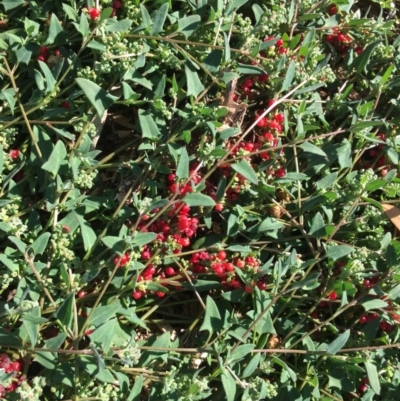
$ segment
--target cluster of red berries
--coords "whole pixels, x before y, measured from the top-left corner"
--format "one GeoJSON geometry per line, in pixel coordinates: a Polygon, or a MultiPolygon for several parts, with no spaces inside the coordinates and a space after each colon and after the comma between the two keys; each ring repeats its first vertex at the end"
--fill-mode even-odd
{"type": "MultiPolygon", "coordinates": [[[[341,31],[338,27],[334,27],[331,34],[326,35],[325,39],[329,43],[339,52],[343,54],[347,53],[349,47],[352,43],[352,39],[348,33],[341,31]]],[[[355,51],[358,55],[362,53],[363,47],[359,46],[355,46],[355,51]]]]}
{"type": "Polygon", "coordinates": [[[4,397],[6,393],[13,391],[17,388],[24,379],[21,373],[23,366],[22,361],[12,361],[8,354],[4,353],[0,353],[0,369],[4,369],[5,373],[15,372],[14,376],[11,382],[8,386],[4,387],[4,386],[0,384],[0,400],[4,397]]]}
{"type": "MultiPolygon", "coordinates": [[[[284,45],[285,44],[283,39],[281,38],[280,38],[276,41],[275,46],[275,52],[278,54],[286,54],[288,50],[284,45]]],[[[273,35],[266,37],[262,40],[265,42],[271,41],[275,39],[273,35]]],[[[267,57],[266,53],[263,51],[261,51],[260,54],[263,57],[267,57]]]]}

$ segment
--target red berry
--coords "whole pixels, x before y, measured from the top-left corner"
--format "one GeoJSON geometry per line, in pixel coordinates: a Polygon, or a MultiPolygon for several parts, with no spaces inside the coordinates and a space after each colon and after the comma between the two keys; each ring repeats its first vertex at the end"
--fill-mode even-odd
{"type": "Polygon", "coordinates": [[[167,294],[164,292],[158,291],[160,292],[156,292],[157,297],[161,298],[165,296],[167,294]]]}
{"type": "Polygon", "coordinates": [[[174,276],[175,274],[175,269],[172,267],[167,267],[165,270],[165,274],[168,276],[174,276]]]}
{"type": "Polygon", "coordinates": [[[388,169],[384,168],[386,169],[382,169],[381,172],[381,176],[384,177],[387,175],[388,171],[388,169]]]}
{"type": "Polygon", "coordinates": [[[332,16],[337,14],[338,10],[336,6],[334,5],[333,5],[329,8],[328,12],[330,16],[331,15],[332,16]]]}
{"type": "Polygon", "coordinates": [[[230,272],[234,271],[235,269],[235,267],[233,263],[225,263],[224,265],[225,271],[230,272]]]}
{"type": "MultiPolygon", "coordinates": [[[[257,123],[257,126],[262,128],[267,126],[267,119],[265,117],[261,118],[257,123]]],[[[259,118],[257,115],[256,120],[259,118]]]]}
{"type": "Polygon", "coordinates": [[[86,292],[82,290],[78,292],[77,295],[78,298],[82,298],[86,296],[86,292]]]}
{"type": "Polygon", "coordinates": [[[71,231],[69,226],[63,226],[62,229],[63,233],[70,233],[70,231],[71,231]]]}
{"type": "Polygon", "coordinates": [[[275,172],[275,173],[278,178],[282,178],[285,177],[286,173],[285,169],[281,167],[282,168],[277,169],[275,172]]]}
{"type": "Polygon", "coordinates": [[[341,33],[337,35],[337,40],[340,42],[344,42],[346,38],[344,34],[341,33]]]}
{"type": "Polygon", "coordinates": [[[359,392],[361,393],[365,393],[368,389],[368,386],[366,384],[362,384],[359,388],[359,392]]]}
{"type": "Polygon", "coordinates": [[[117,10],[121,8],[122,8],[122,1],[118,0],[114,0],[112,5],[114,9],[118,9],[117,10]]]}
{"type": "Polygon", "coordinates": [[[143,292],[139,290],[135,290],[132,294],[132,297],[136,300],[140,299],[142,297],[143,293],[143,292]]]}
{"type": "Polygon", "coordinates": [[[39,55],[37,58],[38,61],[46,62],[47,61],[47,57],[43,55],[39,55]]]}
{"type": "Polygon", "coordinates": [[[55,57],[56,56],[59,56],[61,54],[60,50],[56,49],[54,52],[55,57]]]}
{"type": "Polygon", "coordinates": [[[40,46],[39,51],[40,54],[46,56],[48,56],[49,52],[49,50],[47,46],[40,46]]]}
{"type": "Polygon", "coordinates": [[[89,15],[92,20],[95,20],[99,18],[100,14],[100,13],[99,9],[95,8],[91,8],[89,11],[89,15]]]}
{"type": "Polygon", "coordinates": [[[274,120],[278,122],[279,123],[283,123],[284,121],[284,115],[282,113],[278,113],[274,116],[274,120]]]}
{"type": "Polygon", "coordinates": [[[16,150],[11,150],[9,154],[12,159],[15,160],[19,158],[20,153],[18,149],[14,149],[16,150]]]}
{"type": "Polygon", "coordinates": [[[246,284],[244,289],[246,293],[252,293],[252,287],[248,285],[247,286],[246,284]]]}
{"type": "Polygon", "coordinates": [[[221,203],[217,203],[215,206],[216,211],[220,212],[224,209],[224,205],[221,203]]]}
{"type": "Polygon", "coordinates": [[[275,45],[278,47],[281,47],[284,43],[283,39],[280,38],[280,40],[279,38],[275,45]]]}
{"type": "Polygon", "coordinates": [[[67,101],[65,101],[61,103],[61,107],[66,109],[70,109],[70,103],[67,101]]]}
{"type": "Polygon", "coordinates": [[[336,292],[332,291],[328,296],[329,299],[332,300],[336,300],[338,298],[338,294],[336,292]]]}
{"type": "Polygon", "coordinates": [[[222,250],[220,250],[217,254],[217,258],[220,260],[225,260],[226,258],[226,252],[222,250]]]}
{"type": "Polygon", "coordinates": [[[265,291],[267,287],[266,283],[262,282],[258,282],[257,285],[258,288],[263,291],[264,289],[265,291]]]}

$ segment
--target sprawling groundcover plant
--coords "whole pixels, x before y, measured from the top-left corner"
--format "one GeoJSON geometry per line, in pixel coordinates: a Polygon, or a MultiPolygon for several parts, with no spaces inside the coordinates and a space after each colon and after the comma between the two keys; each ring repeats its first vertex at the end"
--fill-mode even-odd
{"type": "Polygon", "coordinates": [[[145,400],[158,401],[225,400],[229,401],[398,400],[400,383],[399,349],[400,247],[398,236],[400,210],[396,207],[400,194],[398,127],[400,123],[400,58],[399,13],[390,1],[232,0],[145,0],[53,0],[0,0],[0,398],[8,400],[145,400]]]}

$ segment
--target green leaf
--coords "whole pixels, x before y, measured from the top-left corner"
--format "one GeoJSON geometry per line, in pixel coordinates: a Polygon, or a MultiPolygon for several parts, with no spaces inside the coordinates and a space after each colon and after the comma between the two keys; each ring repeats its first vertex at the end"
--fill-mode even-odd
{"type": "MultiPolygon", "coordinates": [[[[43,366],[49,369],[56,369],[56,364],[58,357],[57,353],[46,352],[40,351],[35,351],[35,361],[39,363],[43,366]]],[[[65,333],[61,333],[54,337],[44,341],[45,345],[45,348],[56,349],[60,347],[64,342],[67,336],[65,333]]]]}
{"type": "Polygon", "coordinates": [[[96,234],[87,221],[79,214],[75,212],[73,212],[75,218],[78,222],[80,227],[85,251],[89,251],[95,242],[96,242],[97,238],[96,234]]]}
{"type": "Polygon", "coordinates": [[[78,32],[82,34],[84,40],[85,39],[86,39],[90,32],[90,29],[88,19],[86,15],[82,12],[80,16],[80,20],[79,25],[75,23],[74,24],[78,32]]]}
{"type": "Polygon", "coordinates": [[[319,180],[316,184],[316,188],[319,190],[324,189],[328,189],[332,187],[336,180],[338,176],[338,172],[334,172],[329,174],[319,180]]]}
{"type": "Polygon", "coordinates": [[[54,147],[52,152],[48,160],[48,161],[43,164],[42,169],[48,171],[54,177],[56,177],[62,162],[63,162],[67,155],[67,152],[64,143],[60,140],[59,139],[54,147]]]}
{"type": "Polygon", "coordinates": [[[133,238],[132,243],[140,247],[153,241],[157,236],[157,234],[156,233],[148,232],[146,233],[136,232],[133,238]]]}
{"type": "Polygon", "coordinates": [[[238,65],[236,69],[237,72],[241,74],[249,74],[254,75],[265,74],[266,72],[265,70],[260,67],[255,65],[245,64],[238,63],[238,65]]]}
{"type": "Polygon", "coordinates": [[[24,4],[26,2],[23,0],[2,0],[1,2],[0,0],[0,4],[2,4],[6,12],[8,12],[8,11],[18,7],[19,6],[24,4]]]}
{"type": "Polygon", "coordinates": [[[380,394],[381,387],[380,386],[380,381],[378,371],[376,366],[372,363],[368,361],[364,363],[365,368],[366,368],[368,380],[369,380],[369,384],[372,390],[378,395],[380,394]]]}
{"type": "Polygon", "coordinates": [[[350,336],[350,329],[348,329],[337,337],[336,339],[329,344],[326,350],[327,353],[331,355],[335,355],[338,351],[342,349],[347,342],[350,336]]]}
{"type": "Polygon", "coordinates": [[[296,64],[294,60],[292,60],[287,70],[286,75],[282,84],[282,86],[280,92],[286,91],[291,85],[292,82],[295,75],[296,69],[296,64]]]}
{"type": "Polygon", "coordinates": [[[25,253],[26,251],[26,244],[19,239],[19,238],[12,236],[8,237],[8,239],[15,244],[17,248],[21,253],[25,253]]]}
{"type": "Polygon", "coordinates": [[[140,7],[142,19],[142,24],[143,28],[147,29],[151,24],[152,23],[151,18],[146,8],[143,4],[140,4],[140,7]]]}
{"type": "Polygon", "coordinates": [[[273,359],[273,363],[276,363],[285,369],[288,373],[292,381],[295,382],[297,381],[297,376],[295,372],[282,360],[281,359],[276,357],[276,358],[273,359]]]}
{"type": "Polygon", "coordinates": [[[299,146],[303,151],[321,156],[327,158],[327,154],[321,149],[318,147],[307,141],[305,141],[299,146]]]}
{"type": "Polygon", "coordinates": [[[125,32],[129,31],[133,21],[129,19],[118,20],[112,19],[107,19],[105,26],[105,30],[108,32],[112,33],[121,32],[125,32]]]}
{"type": "Polygon", "coordinates": [[[111,95],[97,84],[87,79],[81,78],[76,78],[76,81],[92,105],[96,110],[99,117],[101,117],[104,113],[118,98],[111,95]]]}
{"type": "Polygon", "coordinates": [[[0,327],[0,345],[4,347],[11,346],[22,346],[22,342],[20,338],[8,330],[6,330],[0,327]]]}
{"type": "Polygon", "coordinates": [[[150,32],[150,35],[154,35],[162,31],[163,30],[163,26],[167,16],[169,4],[170,3],[166,2],[161,5],[156,14],[153,20],[153,25],[150,32]]]}
{"type": "Polygon", "coordinates": [[[185,71],[187,87],[187,96],[192,96],[197,97],[205,88],[201,82],[197,73],[192,64],[188,63],[185,63],[185,71]]]}
{"type": "Polygon", "coordinates": [[[37,238],[31,246],[31,248],[33,251],[35,255],[42,255],[43,253],[46,249],[49,239],[51,236],[52,235],[48,232],[45,232],[37,238]]]}
{"type": "Polygon", "coordinates": [[[322,216],[318,211],[317,213],[313,219],[311,227],[309,231],[309,234],[317,238],[320,238],[326,235],[325,224],[322,216]]]}
{"type": "Polygon", "coordinates": [[[363,307],[364,307],[365,311],[376,309],[384,308],[388,306],[387,302],[384,301],[380,299],[368,299],[365,301],[360,302],[363,307]]]}
{"type": "Polygon", "coordinates": [[[138,112],[139,119],[139,123],[141,128],[143,138],[157,139],[161,136],[161,132],[159,130],[157,125],[153,119],[152,115],[146,110],[139,109],[138,112]]]}
{"type": "Polygon", "coordinates": [[[62,303],[58,308],[55,313],[56,317],[64,326],[69,327],[71,326],[73,315],[73,309],[74,295],[75,295],[72,291],[65,299],[62,303]]]}
{"type": "Polygon", "coordinates": [[[113,236],[105,236],[101,240],[107,248],[111,249],[116,253],[120,255],[124,252],[126,245],[125,241],[119,237],[113,236]]]}
{"type": "Polygon", "coordinates": [[[256,353],[250,361],[245,368],[241,377],[246,378],[252,375],[257,368],[260,362],[261,358],[261,353],[256,353]]]}
{"type": "Polygon", "coordinates": [[[204,319],[199,331],[207,330],[210,334],[215,332],[216,330],[220,329],[221,321],[222,319],[217,306],[214,300],[207,294],[206,303],[206,307],[204,319]]]}
{"type": "Polygon", "coordinates": [[[55,13],[51,13],[50,24],[49,29],[49,33],[48,37],[46,41],[46,44],[50,44],[59,43],[63,41],[64,41],[65,37],[62,26],[60,22],[57,18],[55,13]]]}
{"type": "Polygon", "coordinates": [[[266,217],[268,218],[264,219],[258,228],[257,232],[263,232],[265,231],[278,229],[284,227],[284,224],[276,219],[272,217],[266,217]]]}
{"type": "Polygon", "coordinates": [[[385,180],[378,179],[368,183],[365,188],[365,190],[369,192],[373,192],[383,187],[389,183],[385,180]]]}
{"type": "Polygon", "coordinates": [[[367,73],[366,67],[376,47],[381,43],[382,43],[382,40],[378,40],[366,46],[363,51],[353,62],[351,66],[351,67],[356,69],[359,73],[363,72],[367,73]]]}
{"type": "Polygon", "coordinates": [[[252,167],[250,165],[246,160],[242,159],[239,163],[232,164],[232,169],[233,169],[238,173],[248,180],[252,183],[257,185],[258,183],[258,178],[252,167]]]}
{"type": "MultiPolygon", "coordinates": [[[[62,6],[64,10],[68,17],[74,21],[75,21],[78,19],[78,15],[74,8],[73,8],[67,4],[63,3],[62,6]]],[[[84,14],[83,12],[82,14],[84,14]]]]}
{"type": "Polygon", "coordinates": [[[183,199],[183,200],[188,206],[193,207],[198,206],[209,207],[213,207],[215,206],[215,202],[210,196],[199,193],[187,193],[183,199]]]}
{"type": "Polygon", "coordinates": [[[93,326],[98,327],[106,322],[116,315],[117,313],[121,308],[121,304],[118,300],[114,302],[103,306],[98,306],[92,314],[88,323],[89,326],[93,326]]]}
{"type": "Polygon", "coordinates": [[[47,321],[47,319],[40,317],[40,311],[38,307],[31,309],[31,313],[27,313],[23,315],[22,322],[25,329],[27,333],[32,347],[36,345],[39,330],[39,326],[47,321]]]}
{"type": "Polygon", "coordinates": [[[195,31],[199,24],[201,20],[201,18],[199,15],[195,14],[196,15],[191,15],[186,17],[180,18],[178,21],[178,31],[180,32],[187,38],[195,31]]]}
{"type": "Polygon", "coordinates": [[[155,359],[161,359],[165,362],[167,361],[168,353],[167,351],[159,350],[155,350],[158,348],[170,348],[170,337],[171,333],[167,331],[159,337],[154,339],[154,338],[150,339],[146,345],[146,346],[150,346],[155,349],[153,349],[143,352],[138,365],[142,367],[148,366],[150,362],[155,359]]]}
{"type": "Polygon", "coordinates": [[[221,377],[222,384],[224,389],[227,401],[234,401],[236,393],[236,382],[234,378],[230,372],[225,368],[224,367],[221,377]]]}
{"type": "Polygon", "coordinates": [[[231,354],[228,359],[228,363],[233,365],[235,363],[241,360],[246,356],[251,353],[251,351],[255,348],[255,344],[242,344],[237,347],[231,354]]]}
{"type": "Polygon", "coordinates": [[[127,401],[139,401],[140,399],[140,395],[141,395],[144,382],[143,376],[141,374],[140,376],[136,376],[135,379],[134,385],[131,390],[128,396],[127,401]]]}
{"type": "MultiPolygon", "coordinates": [[[[96,329],[94,331],[90,336],[90,341],[97,344],[107,353],[110,349],[111,345],[116,332],[116,325],[118,324],[117,319],[114,318],[101,325],[96,329]]],[[[106,307],[109,305],[105,306],[106,307]]]]}
{"type": "Polygon", "coordinates": [[[189,177],[189,157],[187,151],[185,147],[182,148],[176,171],[176,176],[180,179],[184,179],[189,177]]]}
{"type": "Polygon", "coordinates": [[[229,42],[229,39],[225,32],[222,32],[224,37],[224,48],[225,46],[224,57],[225,63],[227,63],[229,62],[231,58],[231,54],[229,42]]]}
{"type": "Polygon", "coordinates": [[[333,246],[329,246],[327,249],[326,253],[328,257],[334,261],[343,257],[353,252],[354,248],[350,246],[344,245],[335,245],[333,246]]]}

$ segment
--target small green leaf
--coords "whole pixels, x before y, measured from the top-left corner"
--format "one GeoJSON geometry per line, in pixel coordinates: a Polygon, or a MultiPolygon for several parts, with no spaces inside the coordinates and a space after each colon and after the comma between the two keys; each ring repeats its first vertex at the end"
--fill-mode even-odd
{"type": "Polygon", "coordinates": [[[370,299],[359,303],[364,307],[365,311],[376,309],[384,308],[388,306],[387,302],[384,301],[380,299],[370,299]]]}
{"type": "Polygon", "coordinates": [[[335,355],[338,351],[342,349],[347,342],[350,336],[350,330],[348,329],[337,337],[336,339],[329,344],[326,350],[327,353],[331,355],[335,355]]]}
{"type": "Polygon", "coordinates": [[[48,171],[54,177],[56,177],[60,167],[67,155],[67,152],[64,143],[60,140],[59,140],[54,147],[52,152],[48,160],[48,161],[43,164],[42,169],[48,171]]]}
{"type": "Polygon", "coordinates": [[[229,363],[229,364],[233,364],[241,360],[246,356],[251,353],[251,351],[255,348],[255,344],[242,344],[237,347],[231,354],[228,359],[229,363]]]}
{"type": "Polygon", "coordinates": [[[74,8],[73,8],[67,4],[63,3],[62,2],[62,6],[64,10],[68,17],[74,21],[75,21],[78,19],[78,15],[74,8]]]}
{"type": "Polygon", "coordinates": [[[326,253],[328,257],[334,261],[343,257],[353,252],[354,248],[350,246],[344,245],[334,245],[328,247],[326,253]]]}
{"type": "Polygon", "coordinates": [[[257,185],[258,183],[258,178],[252,167],[250,165],[246,160],[242,159],[239,163],[232,164],[232,169],[234,170],[252,183],[257,185]]]}
{"type": "Polygon", "coordinates": [[[121,308],[121,303],[118,301],[113,302],[113,303],[102,306],[98,306],[94,311],[89,320],[88,325],[98,327],[106,322],[116,315],[116,314],[121,308]]]}
{"type": "Polygon", "coordinates": [[[65,299],[56,311],[56,317],[64,326],[69,327],[71,326],[73,315],[73,309],[74,295],[75,295],[72,291],[65,299]]]}
{"type": "Polygon", "coordinates": [[[199,15],[195,14],[196,15],[191,15],[186,17],[180,18],[178,21],[178,31],[181,32],[187,38],[195,31],[199,24],[201,20],[201,18],[199,15]]]}
{"type": "Polygon", "coordinates": [[[90,32],[90,29],[87,17],[86,17],[85,13],[82,12],[80,16],[80,21],[78,26],[78,24],[74,24],[78,31],[78,32],[82,34],[84,40],[85,39],[86,39],[90,32]]]}
{"type": "Polygon", "coordinates": [[[138,111],[139,121],[142,133],[142,137],[145,138],[158,139],[161,135],[161,133],[158,128],[157,125],[153,119],[152,115],[146,110],[139,109],[138,111]]]}
{"type": "Polygon", "coordinates": [[[127,401],[139,401],[140,399],[140,394],[141,396],[144,380],[142,375],[138,376],[136,376],[135,379],[134,385],[131,390],[128,396],[127,401]]]}
{"type": "Polygon", "coordinates": [[[234,401],[236,393],[236,382],[234,378],[230,372],[228,370],[224,368],[221,377],[222,384],[224,389],[227,401],[234,401]]]}
{"type": "Polygon", "coordinates": [[[49,29],[49,33],[48,37],[46,41],[46,44],[52,44],[56,43],[61,42],[66,38],[63,37],[65,37],[62,26],[60,22],[57,18],[55,13],[51,13],[50,24],[49,29]]]}
{"type": "Polygon", "coordinates": [[[116,253],[120,255],[124,252],[126,244],[124,240],[123,241],[120,237],[112,236],[105,236],[101,240],[107,248],[111,249],[116,253]]]}
{"type": "Polygon", "coordinates": [[[378,395],[380,394],[381,387],[380,386],[380,381],[378,371],[376,366],[372,363],[368,361],[364,363],[365,368],[366,368],[368,380],[369,380],[369,384],[373,391],[378,395]]]}
{"type": "Polygon", "coordinates": [[[20,338],[8,330],[6,330],[0,327],[0,345],[4,347],[11,346],[22,346],[22,342],[20,338]]]}
{"type": "Polygon", "coordinates": [[[136,232],[133,238],[132,243],[140,247],[149,243],[153,241],[157,236],[157,234],[150,232],[146,233],[136,232]]]}
{"type": "Polygon", "coordinates": [[[318,211],[317,213],[313,219],[311,227],[309,231],[309,234],[317,238],[320,238],[326,235],[325,224],[322,216],[318,211]]]}
{"type": "Polygon", "coordinates": [[[327,158],[327,155],[323,150],[307,141],[305,141],[299,146],[303,151],[321,156],[327,158]]]}
{"type": "Polygon", "coordinates": [[[184,179],[189,177],[189,158],[188,153],[185,147],[183,147],[180,155],[179,160],[176,171],[176,176],[180,179],[184,179]]]}
{"type": "Polygon", "coordinates": [[[102,117],[104,113],[118,98],[111,95],[97,84],[87,79],[81,78],[76,78],[76,81],[92,105],[96,110],[99,117],[102,117]]]}
{"type": "Polygon", "coordinates": [[[288,67],[286,75],[282,84],[282,87],[280,91],[281,92],[285,91],[290,87],[295,75],[296,69],[296,64],[294,60],[292,60],[288,67]]]}
{"type": "Polygon", "coordinates": [[[154,35],[162,31],[163,30],[163,26],[167,16],[169,4],[168,2],[161,4],[153,20],[153,25],[150,32],[150,35],[154,35]]]}
{"type": "Polygon", "coordinates": [[[24,4],[26,2],[23,0],[2,0],[0,3],[1,4],[2,4],[6,12],[8,12],[8,11],[18,7],[19,6],[24,4]]]}
{"type": "Polygon", "coordinates": [[[284,224],[276,219],[272,217],[266,217],[268,218],[264,219],[258,228],[257,232],[263,232],[265,231],[278,229],[284,227],[284,224]]]}
{"type": "Polygon", "coordinates": [[[42,255],[43,253],[46,249],[49,239],[51,235],[49,232],[45,232],[37,238],[31,246],[31,248],[33,251],[35,255],[42,255]]]}
{"type": "Polygon", "coordinates": [[[8,237],[8,239],[15,244],[17,248],[21,253],[25,253],[26,251],[26,244],[19,239],[19,238],[12,236],[8,237]]]}
{"type": "Polygon", "coordinates": [[[96,241],[97,240],[97,236],[93,229],[92,229],[87,221],[79,214],[73,211],[75,219],[78,221],[80,227],[85,251],[89,251],[96,241]]]}
{"type": "Polygon", "coordinates": [[[206,307],[204,319],[202,324],[199,330],[202,331],[206,330],[210,333],[212,333],[219,329],[220,329],[221,321],[222,319],[217,306],[214,300],[208,294],[207,296],[206,303],[206,307]]]}
{"type": "Polygon", "coordinates": [[[185,63],[185,71],[187,86],[187,96],[193,96],[197,97],[205,88],[200,80],[198,75],[192,64],[188,63],[185,63]]]}
{"type": "Polygon", "coordinates": [[[353,62],[351,67],[356,69],[359,73],[363,72],[367,73],[366,67],[376,47],[381,43],[382,43],[382,40],[378,40],[366,46],[362,52],[353,62]]]}
{"type": "Polygon", "coordinates": [[[188,206],[193,207],[198,206],[209,207],[213,207],[215,206],[215,202],[210,196],[199,193],[187,193],[183,199],[183,200],[188,206]]]}

